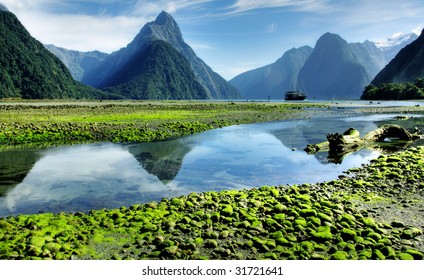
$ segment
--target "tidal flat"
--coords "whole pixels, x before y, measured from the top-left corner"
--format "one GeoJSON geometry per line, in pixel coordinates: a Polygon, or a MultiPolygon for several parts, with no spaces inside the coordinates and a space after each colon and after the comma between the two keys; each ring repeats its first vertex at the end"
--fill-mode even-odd
{"type": "Polygon", "coordinates": [[[139,102],[68,102],[58,101],[41,103],[27,102],[6,102],[0,103],[0,145],[45,144],[50,145],[89,142],[147,142],[163,140],[236,124],[262,122],[300,117],[308,112],[301,110],[307,108],[322,108],[326,106],[322,104],[247,102],[166,101],[139,102]]]}
{"type": "MultiPolygon", "coordinates": [[[[389,259],[408,260],[424,258],[423,231],[424,195],[424,147],[419,146],[390,155],[383,155],[362,167],[347,171],[339,180],[314,184],[268,186],[252,189],[197,193],[114,209],[93,210],[86,213],[48,213],[5,217],[0,219],[0,259],[325,259],[389,259]]],[[[111,138],[110,127],[117,129],[127,128],[133,132],[142,127],[163,134],[165,139],[198,132],[196,128],[188,130],[189,124],[207,124],[198,131],[233,124],[297,118],[310,118],[320,114],[344,114],[330,103],[309,104],[214,102],[186,102],[146,102],[142,104],[103,104],[99,103],[53,104],[22,103],[16,104],[2,104],[0,137],[3,145],[25,144],[40,145],[92,141],[146,141],[141,138],[111,138]],[[46,132],[34,133],[41,127],[52,128],[51,125],[59,127],[57,131],[49,131],[49,136],[35,136],[46,132]],[[75,137],[75,127],[90,133],[91,137],[75,137]],[[178,124],[175,132],[164,124],[178,124]],[[21,136],[20,141],[11,142],[12,135],[21,136]],[[54,133],[66,135],[53,138],[54,133]],[[152,117],[142,117],[146,111],[152,117]],[[101,125],[101,129],[96,130],[92,127],[101,125]],[[165,127],[169,132],[160,132],[165,127]]],[[[349,113],[363,111],[422,113],[422,106],[350,109],[349,113]]]]}

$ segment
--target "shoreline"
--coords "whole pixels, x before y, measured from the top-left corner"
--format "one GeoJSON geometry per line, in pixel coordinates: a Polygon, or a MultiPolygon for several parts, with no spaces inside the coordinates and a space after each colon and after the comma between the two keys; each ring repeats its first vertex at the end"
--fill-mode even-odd
{"type": "Polygon", "coordinates": [[[424,259],[423,234],[424,183],[420,180],[424,175],[424,146],[387,156],[381,156],[366,166],[349,171],[347,175],[337,180],[315,184],[276,186],[265,186],[257,189],[196,193],[155,202],[135,205],[128,208],[93,210],[88,213],[49,213],[0,218],[0,259],[324,259],[424,259]],[[397,208],[408,209],[397,216],[386,212],[388,204],[397,208]]]}
{"type": "Polygon", "coordinates": [[[310,102],[275,102],[179,101],[129,101],[101,102],[73,101],[67,102],[57,101],[47,102],[0,102],[0,147],[23,145],[51,145],[106,142],[134,143],[160,141],[191,134],[232,125],[298,119],[338,116],[346,114],[387,113],[424,114],[424,106],[389,107],[373,106],[354,106],[348,101],[331,101],[314,103],[310,102]]]}
{"type": "MultiPolygon", "coordinates": [[[[0,218],[0,259],[424,259],[423,215],[424,211],[424,184],[421,179],[424,175],[424,146],[387,156],[381,156],[366,166],[349,171],[338,180],[314,184],[270,186],[247,190],[197,193],[150,203],[135,205],[128,208],[93,210],[88,213],[48,213],[0,218]]],[[[265,117],[303,118],[317,117],[316,111],[301,110],[296,105],[288,111],[268,112],[280,108],[271,103],[263,112],[270,114],[265,117]]],[[[350,113],[361,114],[366,112],[403,113],[423,113],[424,107],[362,108],[349,109],[350,113]]],[[[321,107],[319,114],[340,114],[340,108],[321,107]]],[[[260,103],[255,109],[264,109],[260,103]]],[[[235,108],[228,102],[229,109],[235,108]]]]}

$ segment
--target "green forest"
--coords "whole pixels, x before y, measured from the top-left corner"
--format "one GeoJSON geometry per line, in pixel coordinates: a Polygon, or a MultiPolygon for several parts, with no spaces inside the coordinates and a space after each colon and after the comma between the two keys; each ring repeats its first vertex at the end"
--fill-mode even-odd
{"type": "Polygon", "coordinates": [[[371,84],[366,87],[365,88],[361,97],[361,99],[366,100],[401,100],[420,99],[424,99],[424,78],[417,78],[413,83],[409,82],[405,83],[385,83],[379,86],[375,86],[371,84]]]}
{"type": "Polygon", "coordinates": [[[101,92],[74,81],[66,67],[58,58],[45,49],[43,45],[32,37],[13,14],[8,12],[1,12],[0,17],[0,98],[54,99],[71,98],[95,98],[100,96],[101,92]]]}
{"type": "Polygon", "coordinates": [[[207,94],[204,88],[198,83],[189,63],[183,56],[175,50],[166,42],[157,40],[150,43],[145,51],[141,52],[114,77],[111,77],[108,83],[112,85],[103,89],[115,95],[120,95],[124,98],[137,99],[208,99],[207,94]]]}

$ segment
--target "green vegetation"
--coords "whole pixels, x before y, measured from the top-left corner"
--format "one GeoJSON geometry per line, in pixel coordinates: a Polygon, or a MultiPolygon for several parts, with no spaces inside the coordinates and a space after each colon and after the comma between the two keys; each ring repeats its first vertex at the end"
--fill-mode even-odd
{"type": "Polygon", "coordinates": [[[185,100],[196,99],[208,99],[205,89],[198,83],[189,63],[185,58],[170,45],[163,41],[154,41],[148,45],[146,50],[135,57],[116,75],[109,78],[104,84],[106,86],[105,90],[124,97],[123,98],[148,100],[161,99],[170,100],[181,99],[185,100]]]}
{"type": "Polygon", "coordinates": [[[16,104],[0,104],[0,145],[33,144],[52,144],[107,141],[118,142],[145,142],[162,140],[235,124],[277,120],[298,116],[305,112],[300,108],[318,107],[323,105],[293,104],[252,103],[170,101],[166,102],[131,102],[73,102],[61,103],[56,102],[44,103],[20,102],[16,104]]]}
{"type": "Polygon", "coordinates": [[[401,100],[420,99],[424,99],[424,78],[417,78],[414,83],[385,83],[379,86],[369,85],[364,89],[361,99],[370,100],[401,100]]]}
{"type": "Polygon", "coordinates": [[[61,99],[72,98],[76,99],[83,98],[100,98],[103,94],[99,91],[75,82],[63,63],[56,57],[44,48],[42,44],[33,38],[31,36],[18,20],[15,15],[9,12],[0,12],[0,98],[5,98],[16,97],[28,99],[61,99]]]}
{"type": "Polygon", "coordinates": [[[195,193],[180,197],[110,210],[94,210],[87,213],[70,213],[22,215],[0,219],[0,259],[325,259],[375,259],[424,260],[423,231],[418,225],[420,219],[408,225],[397,221],[396,217],[386,216],[387,205],[379,215],[370,209],[376,209],[376,202],[372,202],[372,208],[367,210],[367,198],[372,194],[392,198],[392,205],[406,207],[404,199],[409,196],[420,197],[407,203],[409,208],[421,209],[424,186],[421,181],[410,182],[412,177],[422,178],[424,174],[424,147],[419,147],[391,156],[381,156],[370,165],[350,172],[352,176],[329,182],[277,187],[265,186],[258,189],[195,193]],[[393,178],[388,175],[393,171],[384,169],[395,162],[400,178],[393,178]],[[381,180],[371,176],[377,172],[381,173],[381,180]],[[358,185],[357,181],[370,183],[358,185]]]}

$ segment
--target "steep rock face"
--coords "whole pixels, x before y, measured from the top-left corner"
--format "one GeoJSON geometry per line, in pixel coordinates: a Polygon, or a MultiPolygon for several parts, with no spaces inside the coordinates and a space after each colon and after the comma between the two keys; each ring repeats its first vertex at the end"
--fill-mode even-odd
{"type": "Polygon", "coordinates": [[[300,70],[313,50],[311,47],[305,46],[300,48],[294,48],[286,52],[282,57],[272,64],[243,73],[230,80],[230,83],[236,87],[242,94],[242,98],[249,99],[283,99],[285,91],[297,89],[297,77],[300,70]]]}
{"type": "Polygon", "coordinates": [[[108,55],[108,54],[97,51],[85,52],[70,50],[52,45],[44,45],[48,50],[59,58],[67,67],[74,79],[81,82],[85,72],[90,72],[100,64],[108,55]]]}
{"type": "Polygon", "coordinates": [[[394,83],[413,82],[415,79],[424,77],[424,29],[420,36],[416,40],[405,47],[398,53],[395,57],[370,83],[377,86],[385,83],[394,83]]]}
{"type": "Polygon", "coordinates": [[[17,97],[31,99],[74,98],[90,98],[99,97],[99,92],[74,81],[66,66],[55,56],[48,51],[40,42],[33,38],[19,21],[13,13],[7,11],[7,8],[1,5],[0,15],[0,98],[17,97]]]}
{"type": "Polygon", "coordinates": [[[117,95],[121,95],[125,98],[138,99],[206,99],[207,95],[206,91],[196,80],[190,65],[186,59],[166,42],[158,40],[146,45],[143,50],[133,55],[132,59],[121,68],[119,72],[112,76],[106,81],[104,89],[117,95]]]}
{"type": "Polygon", "coordinates": [[[85,83],[100,88],[115,86],[109,82],[114,76],[122,76],[119,72],[139,54],[137,53],[143,52],[153,41],[162,41],[166,42],[185,57],[188,61],[195,76],[195,80],[201,84],[207,94],[207,98],[218,99],[239,98],[240,94],[236,89],[216,73],[199,58],[196,55],[189,45],[184,42],[180,29],[172,16],[163,11],[156,19],[156,20],[145,25],[140,32],[128,46],[112,54],[94,70],[86,73],[82,80],[85,83]]]}
{"type": "Polygon", "coordinates": [[[325,33],[317,42],[314,50],[305,63],[299,73],[298,80],[298,87],[301,91],[305,92],[308,98],[325,99],[359,99],[363,89],[371,80],[377,67],[372,67],[366,64],[373,64],[372,60],[368,52],[364,46],[359,44],[349,44],[338,35],[329,33],[325,33]],[[374,70],[369,69],[374,68],[374,70]]]}

